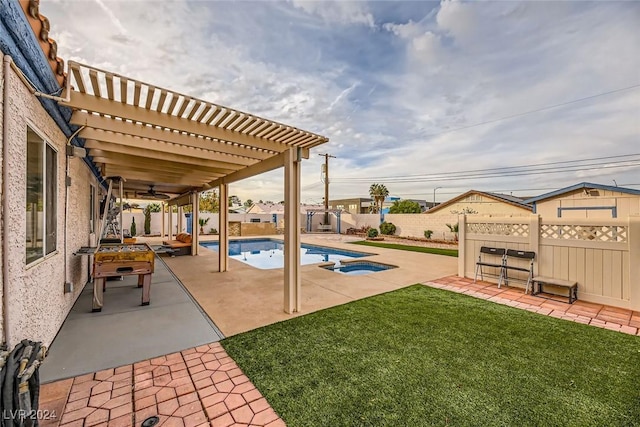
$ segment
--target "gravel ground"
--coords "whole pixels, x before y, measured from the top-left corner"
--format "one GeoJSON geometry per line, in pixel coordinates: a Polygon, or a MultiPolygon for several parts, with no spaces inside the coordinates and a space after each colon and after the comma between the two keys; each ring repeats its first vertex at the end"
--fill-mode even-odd
{"type": "MultiPolygon", "coordinates": [[[[449,249],[458,249],[458,242],[456,241],[429,240],[423,239],[419,240],[415,240],[407,238],[396,236],[386,236],[380,236],[385,239],[379,242],[383,243],[402,244],[402,245],[415,246],[436,248],[449,249]]],[[[358,236],[363,239],[364,239],[364,236],[358,236]]]]}

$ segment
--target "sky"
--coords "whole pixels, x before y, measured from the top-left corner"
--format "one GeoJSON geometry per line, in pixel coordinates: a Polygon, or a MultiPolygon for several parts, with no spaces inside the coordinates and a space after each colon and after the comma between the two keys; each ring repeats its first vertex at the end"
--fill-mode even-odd
{"type": "MultiPolygon", "coordinates": [[[[302,168],[302,202],[321,204],[324,192],[320,169],[326,152],[336,157],[329,160],[330,198],[367,197],[372,183],[383,183],[394,197],[443,201],[471,189],[530,197],[585,181],[640,189],[640,2],[546,1],[542,2],[386,1],[175,1],[43,0],[39,11],[51,20],[50,36],[57,41],[59,56],[294,126],[326,136],[331,141],[314,149],[302,168]]],[[[278,170],[230,185],[230,192],[243,200],[283,200],[283,170],[278,170]]]]}

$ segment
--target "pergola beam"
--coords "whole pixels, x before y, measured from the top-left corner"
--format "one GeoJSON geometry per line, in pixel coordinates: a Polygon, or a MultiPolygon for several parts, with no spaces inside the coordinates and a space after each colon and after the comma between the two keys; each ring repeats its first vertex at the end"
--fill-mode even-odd
{"type": "MultiPolygon", "coordinates": [[[[210,180],[212,175],[217,175],[215,174],[209,173],[202,171],[195,171],[173,170],[166,170],[163,172],[163,176],[199,179],[210,180]]],[[[109,167],[135,172],[152,174],[156,171],[151,168],[132,166],[123,167],[117,163],[103,163],[109,167]]],[[[216,174],[219,176],[223,176],[223,174],[216,174]]]]}
{"type": "MultiPolygon", "coordinates": [[[[221,177],[225,175],[223,172],[217,172],[212,169],[202,169],[185,166],[168,165],[163,168],[163,174],[186,176],[185,175],[201,176],[216,177],[221,177]]],[[[126,167],[128,169],[149,172],[157,172],[157,165],[145,162],[146,163],[130,162],[124,165],[121,161],[108,157],[95,156],[96,163],[100,162],[104,164],[126,167]]]]}
{"type": "Polygon", "coordinates": [[[214,168],[200,165],[172,162],[164,160],[155,160],[142,157],[125,155],[101,150],[90,150],[93,159],[101,159],[100,161],[104,163],[118,164],[123,166],[144,167],[148,169],[152,169],[157,172],[159,167],[163,170],[177,170],[187,172],[194,170],[212,173],[214,175],[220,174],[225,175],[231,171],[226,169],[214,168]]]}
{"type": "Polygon", "coordinates": [[[163,141],[137,137],[126,134],[116,133],[110,131],[106,131],[87,128],[78,133],[80,137],[91,140],[95,140],[129,147],[140,148],[147,150],[158,151],[178,155],[201,158],[216,161],[239,164],[245,166],[253,164],[257,162],[255,159],[240,157],[204,149],[169,143],[163,141]]]}
{"type": "Polygon", "coordinates": [[[80,111],[76,111],[72,114],[71,123],[80,126],[86,126],[87,129],[97,129],[144,138],[192,147],[199,148],[232,155],[244,157],[251,159],[264,159],[269,157],[276,153],[271,151],[263,151],[233,144],[226,141],[206,139],[195,135],[176,132],[157,127],[146,126],[141,124],[125,121],[80,111]]]}
{"type": "MultiPolygon", "coordinates": [[[[285,161],[285,152],[251,166],[245,168],[215,180],[206,185],[209,187],[216,187],[222,184],[228,184],[274,170],[283,166],[285,161]]],[[[309,158],[309,151],[305,149],[300,149],[292,148],[297,151],[300,158],[309,158]]]]}
{"type": "MultiPolygon", "coordinates": [[[[130,179],[134,179],[138,181],[144,181],[154,185],[156,181],[155,175],[151,173],[141,172],[132,172],[128,169],[124,168],[110,167],[105,167],[105,175],[110,176],[126,176],[130,179]]],[[[168,176],[163,179],[163,183],[177,185],[183,185],[193,187],[201,187],[206,181],[206,179],[201,179],[187,178],[176,176],[168,176]]],[[[128,191],[134,191],[128,188],[124,189],[128,191]]]]}
{"type": "Polygon", "coordinates": [[[181,117],[133,106],[83,93],[72,91],[70,101],[60,103],[68,107],[102,114],[151,125],[227,141],[232,141],[239,144],[279,152],[283,152],[291,147],[282,143],[221,128],[190,120],[186,120],[181,117]]]}
{"type": "Polygon", "coordinates": [[[85,147],[90,150],[90,155],[94,155],[93,150],[99,150],[98,153],[104,154],[110,152],[126,156],[140,157],[141,159],[148,158],[178,163],[199,165],[211,168],[217,168],[222,171],[232,172],[241,169],[242,165],[224,162],[202,159],[195,157],[177,155],[165,153],[159,151],[147,150],[143,148],[133,147],[129,147],[113,143],[90,140],[85,142],[85,147]]]}

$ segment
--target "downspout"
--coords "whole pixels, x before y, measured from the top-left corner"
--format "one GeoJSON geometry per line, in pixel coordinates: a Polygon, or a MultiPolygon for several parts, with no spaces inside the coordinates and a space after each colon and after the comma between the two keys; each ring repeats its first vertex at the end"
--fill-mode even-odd
{"type": "MultiPolygon", "coordinates": [[[[68,246],[67,225],[68,203],[68,196],[70,183],[69,182],[70,158],[69,153],[65,152],[65,200],[64,213],[63,220],[64,242],[64,279],[65,293],[66,291],[66,284],[69,283],[67,275],[68,275],[68,262],[67,258],[68,246]]],[[[65,147],[65,151],[69,145],[71,145],[71,141],[86,127],[83,125],[76,130],[67,140],[65,147]]]]}
{"type": "Polygon", "coordinates": [[[7,255],[9,251],[9,235],[7,223],[8,207],[9,207],[8,198],[8,173],[7,162],[9,151],[7,140],[8,136],[8,117],[7,110],[9,99],[8,79],[12,61],[11,57],[5,55],[3,59],[4,70],[3,75],[4,80],[3,91],[3,183],[2,194],[3,228],[2,232],[3,240],[3,257],[2,255],[3,281],[2,285],[3,293],[3,321],[4,343],[8,345],[9,341],[9,319],[8,310],[9,306],[8,301],[8,273],[9,271],[7,259],[7,255]]]}

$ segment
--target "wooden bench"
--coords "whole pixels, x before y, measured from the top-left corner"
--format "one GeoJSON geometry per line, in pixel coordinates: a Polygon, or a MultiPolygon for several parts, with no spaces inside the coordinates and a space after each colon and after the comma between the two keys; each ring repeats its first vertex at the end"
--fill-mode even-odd
{"type": "Polygon", "coordinates": [[[533,283],[533,294],[536,295],[540,293],[544,292],[543,287],[545,284],[568,289],[569,304],[573,304],[577,298],[577,282],[573,281],[553,278],[541,276],[537,276],[532,279],[533,283]]]}
{"type": "Polygon", "coordinates": [[[332,230],[332,226],[329,224],[319,224],[317,229],[318,231],[327,232],[331,232],[332,230]]]}

